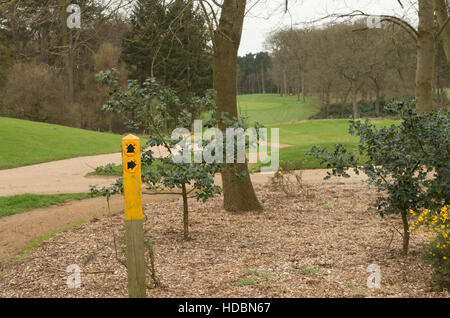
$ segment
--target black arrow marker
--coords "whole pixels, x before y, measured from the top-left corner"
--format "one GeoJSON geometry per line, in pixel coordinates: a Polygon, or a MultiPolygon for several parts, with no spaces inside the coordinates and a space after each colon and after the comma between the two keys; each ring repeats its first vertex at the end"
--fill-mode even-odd
{"type": "Polygon", "coordinates": [[[131,144],[127,146],[127,153],[135,153],[135,147],[131,144]]]}
{"type": "Polygon", "coordinates": [[[136,165],[135,161],[131,161],[127,163],[127,168],[130,170],[134,169],[137,165],[136,165]]]}

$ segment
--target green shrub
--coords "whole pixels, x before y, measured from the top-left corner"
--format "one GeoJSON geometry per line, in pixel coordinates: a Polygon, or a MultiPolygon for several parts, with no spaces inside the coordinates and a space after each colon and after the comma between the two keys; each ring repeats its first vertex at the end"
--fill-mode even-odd
{"type": "MultiPolygon", "coordinates": [[[[352,104],[350,103],[343,104],[343,103],[330,104],[327,112],[324,108],[318,113],[310,117],[309,119],[324,119],[347,118],[351,118],[353,115],[353,111],[352,104]]],[[[358,102],[358,112],[361,117],[391,117],[396,115],[388,109],[387,104],[384,100],[380,100],[380,111],[378,116],[376,113],[376,106],[375,101],[368,101],[362,100],[358,102]]]]}
{"type": "Polygon", "coordinates": [[[447,110],[437,110],[420,114],[416,112],[414,99],[406,102],[396,102],[389,106],[391,110],[397,112],[399,117],[404,121],[398,126],[394,125],[377,129],[375,125],[367,120],[365,122],[350,120],[350,134],[360,137],[357,153],[348,151],[343,144],[335,145],[334,151],[330,153],[327,148],[320,150],[315,147],[308,153],[332,169],[325,179],[335,176],[350,177],[347,171],[352,168],[358,175],[361,170],[368,176],[368,181],[377,188],[379,196],[374,205],[382,217],[385,214],[400,214],[403,222],[403,250],[406,255],[408,250],[409,238],[408,211],[417,211],[424,209],[437,209],[450,202],[450,122],[447,110]],[[360,167],[357,157],[363,158],[364,162],[360,167]]]}
{"type": "Polygon", "coordinates": [[[437,236],[433,241],[427,244],[424,244],[424,248],[422,252],[422,258],[425,263],[431,264],[433,271],[432,279],[436,289],[441,290],[446,289],[450,291],[450,244],[445,244],[446,240],[441,236],[437,236]]]}
{"type": "Polygon", "coordinates": [[[100,166],[96,167],[94,172],[91,174],[98,175],[120,175],[120,174],[122,167],[117,165],[113,163],[109,163],[104,166],[100,166]]]}
{"type": "MultiPolygon", "coordinates": [[[[422,258],[425,263],[431,264],[433,271],[433,280],[436,289],[441,290],[445,288],[450,290],[450,205],[446,205],[439,210],[432,210],[426,209],[418,216],[416,221],[411,225],[410,230],[413,234],[418,232],[420,226],[424,227],[424,231],[431,234],[427,238],[432,241],[424,245],[424,248],[422,252],[422,258]]],[[[417,212],[411,211],[411,214],[415,216],[417,212]]]]}

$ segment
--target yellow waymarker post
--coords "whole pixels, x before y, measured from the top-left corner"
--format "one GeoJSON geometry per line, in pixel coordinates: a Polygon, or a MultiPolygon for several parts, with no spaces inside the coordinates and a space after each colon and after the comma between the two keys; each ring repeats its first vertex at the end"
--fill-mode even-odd
{"type": "Polygon", "coordinates": [[[123,186],[124,190],[125,223],[126,227],[126,247],[127,259],[128,281],[128,287],[129,297],[134,298],[142,298],[146,297],[145,263],[144,250],[143,220],[142,199],[141,170],[140,147],[140,142],[139,138],[133,135],[128,135],[122,139],[123,186]]]}

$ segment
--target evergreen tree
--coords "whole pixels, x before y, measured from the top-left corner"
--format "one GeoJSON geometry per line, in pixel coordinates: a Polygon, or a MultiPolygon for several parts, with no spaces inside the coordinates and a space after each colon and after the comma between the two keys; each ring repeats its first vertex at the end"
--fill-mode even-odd
{"type": "MultiPolygon", "coordinates": [[[[203,95],[207,89],[212,88],[212,56],[206,24],[204,18],[189,0],[175,0],[168,4],[163,0],[138,0],[135,6],[131,18],[131,29],[125,39],[123,57],[130,69],[130,77],[142,82],[149,77],[154,77],[163,85],[174,89],[183,102],[195,96],[203,95]]],[[[174,106],[168,108],[170,115],[176,119],[181,110],[174,106]]],[[[194,116],[198,117],[202,110],[188,109],[194,116]]]]}

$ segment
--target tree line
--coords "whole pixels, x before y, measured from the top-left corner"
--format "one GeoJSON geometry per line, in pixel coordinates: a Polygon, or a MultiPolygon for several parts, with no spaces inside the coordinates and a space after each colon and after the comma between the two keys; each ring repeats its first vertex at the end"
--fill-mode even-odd
{"type": "MultiPolygon", "coordinates": [[[[358,100],[374,100],[376,113],[380,116],[380,104],[384,100],[414,96],[416,87],[415,83],[417,52],[417,45],[403,28],[395,24],[382,23],[378,28],[367,28],[366,18],[353,22],[330,23],[320,27],[289,29],[280,30],[270,35],[265,42],[271,50],[272,61],[270,75],[281,96],[297,95],[299,100],[306,101],[308,96],[319,95],[322,111],[325,115],[330,112],[331,105],[344,105],[350,102],[354,118],[358,117],[358,100]]],[[[449,72],[441,40],[436,42],[437,58],[435,62],[433,91],[434,103],[443,106],[449,103],[444,89],[449,86],[449,72]]]]}

